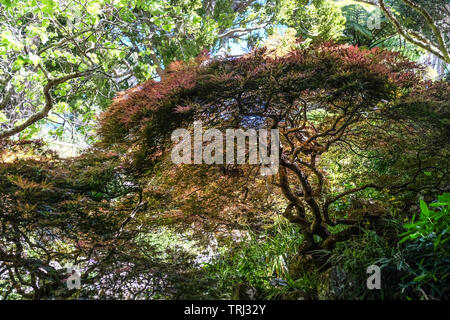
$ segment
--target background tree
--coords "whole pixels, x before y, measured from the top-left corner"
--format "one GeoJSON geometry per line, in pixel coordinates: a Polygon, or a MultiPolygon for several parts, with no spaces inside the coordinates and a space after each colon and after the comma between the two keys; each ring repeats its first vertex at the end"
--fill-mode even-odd
{"type": "Polygon", "coordinates": [[[204,47],[212,51],[227,50],[230,44],[245,40],[247,44],[256,44],[263,32],[284,21],[293,13],[288,8],[295,7],[298,13],[309,7],[306,1],[208,1],[193,0],[173,1],[117,1],[107,0],[71,1],[67,0],[23,1],[1,1],[0,30],[0,55],[2,56],[0,90],[0,137],[7,138],[20,133],[22,137],[32,137],[44,128],[42,136],[79,143],[83,146],[94,141],[93,128],[96,113],[108,106],[115,94],[149,78],[160,77],[168,64],[175,60],[185,60],[196,56],[204,47]]]}
{"type": "Polygon", "coordinates": [[[296,30],[298,37],[302,37],[306,39],[317,40],[328,40],[340,38],[344,29],[345,19],[339,7],[333,1],[325,0],[316,0],[312,1],[303,1],[305,7],[300,7],[294,1],[295,7],[291,8],[293,15],[287,15],[283,21],[287,26],[296,30]]]}
{"type": "Polygon", "coordinates": [[[384,13],[386,17],[401,36],[408,41],[433,54],[447,63],[450,63],[449,48],[449,21],[448,19],[450,4],[448,0],[429,1],[413,0],[390,1],[380,0],[358,0],[362,2],[377,5],[384,13]],[[399,14],[395,14],[396,10],[399,14]]]}

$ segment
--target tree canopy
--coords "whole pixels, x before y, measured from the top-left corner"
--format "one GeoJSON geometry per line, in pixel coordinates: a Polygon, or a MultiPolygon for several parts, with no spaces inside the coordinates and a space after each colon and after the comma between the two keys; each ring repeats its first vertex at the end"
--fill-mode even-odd
{"type": "Polygon", "coordinates": [[[448,6],[446,1],[376,1],[286,0],[278,1],[178,0],[174,1],[102,0],[0,0],[0,257],[0,299],[448,299],[448,287],[450,244],[448,237],[450,190],[449,168],[450,114],[450,85],[444,69],[448,61],[448,6]],[[383,287],[370,291],[366,274],[376,266],[383,272],[383,287]],[[60,145],[76,146],[78,151],[67,155],[60,145]],[[431,58],[439,62],[439,71],[426,64],[431,58]],[[70,282],[76,277],[80,286],[70,282]]]}

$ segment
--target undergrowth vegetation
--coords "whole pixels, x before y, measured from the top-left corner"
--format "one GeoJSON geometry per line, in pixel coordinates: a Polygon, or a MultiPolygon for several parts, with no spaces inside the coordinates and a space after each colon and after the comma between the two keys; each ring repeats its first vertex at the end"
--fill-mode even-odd
{"type": "Polygon", "coordinates": [[[313,253],[327,257],[325,271],[305,272],[293,280],[289,271],[289,263],[297,254],[296,248],[301,244],[302,238],[295,227],[279,221],[271,229],[259,234],[251,234],[249,241],[240,242],[225,250],[205,267],[210,277],[218,279],[218,289],[223,292],[223,298],[240,298],[239,293],[245,298],[274,299],[316,299],[320,298],[337,299],[446,299],[450,293],[449,266],[450,261],[449,230],[450,217],[449,213],[450,194],[446,193],[428,205],[420,199],[421,212],[408,221],[403,223],[396,219],[385,219],[383,232],[379,234],[373,230],[363,230],[361,234],[347,241],[339,243],[333,251],[319,250],[313,253]],[[381,290],[367,290],[366,281],[368,277],[366,270],[369,265],[379,265],[381,270],[381,290]]]}

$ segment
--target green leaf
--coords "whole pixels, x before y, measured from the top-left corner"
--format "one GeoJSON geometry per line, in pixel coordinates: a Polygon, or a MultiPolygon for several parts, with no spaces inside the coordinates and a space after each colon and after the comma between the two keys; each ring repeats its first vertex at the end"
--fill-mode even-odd
{"type": "Polygon", "coordinates": [[[0,123],[7,123],[8,121],[8,120],[3,112],[0,111],[0,123]]]}
{"type": "Polygon", "coordinates": [[[448,205],[448,203],[438,202],[434,202],[436,203],[432,203],[428,206],[433,207],[440,207],[448,205]]]}
{"type": "Polygon", "coordinates": [[[11,7],[12,5],[12,1],[10,0],[1,0],[0,3],[6,7],[7,8],[11,7]]]}
{"type": "Polygon", "coordinates": [[[100,13],[101,9],[99,4],[98,3],[94,3],[92,4],[87,7],[87,11],[91,14],[96,15],[100,13]]]}
{"type": "Polygon", "coordinates": [[[441,202],[448,204],[450,204],[450,193],[445,193],[442,195],[438,196],[438,201],[441,202]]]}
{"type": "Polygon", "coordinates": [[[42,8],[42,12],[49,16],[53,15],[54,12],[56,7],[56,2],[53,0],[42,0],[43,7],[42,8]]]}
{"type": "Polygon", "coordinates": [[[425,279],[426,278],[426,274],[424,273],[420,275],[416,277],[415,277],[413,281],[419,282],[425,279]]]}
{"type": "Polygon", "coordinates": [[[400,244],[404,242],[405,242],[411,238],[408,236],[407,236],[403,238],[398,242],[400,244]]]}
{"type": "Polygon", "coordinates": [[[350,28],[356,29],[355,30],[368,38],[371,38],[372,36],[372,32],[367,28],[357,23],[353,22],[349,22],[348,24],[350,28]]]}
{"type": "Polygon", "coordinates": [[[174,25],[169,23],[170,24],[166,24],[162,25],[162,29],[166,31],[167,32],[169,32],[173,29],[174,25]]]}
{"type": "Polygon", "coordinates": [[[426,215],[424,216],[429,216],[429,210],[427,204],[422,200],[420,200],[420,207],[422,214],[426,215]]]}
{"type": "Polygon", "coordinates": [[[126,57],[127,53],[125,51],[121,51],[119,54],[119,58],[122,59],[124,59],[126,57]]]}

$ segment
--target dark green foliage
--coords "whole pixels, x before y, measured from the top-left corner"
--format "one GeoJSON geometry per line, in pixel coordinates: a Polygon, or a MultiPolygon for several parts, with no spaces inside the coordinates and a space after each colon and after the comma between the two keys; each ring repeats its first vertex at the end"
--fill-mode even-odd
{"type": "Polygon", "coordinates": [[[422,200],[420,217],[402,225],[396,220],[389,220],[383,234],[378,234],[373,231],[367,231],[360,237],[343,243],[339,243],[329,259],[332,269],[335,292],[335,298],[340,299],[447,299],[449,295],[450,257],[450,247],[448,239],[449,218],[448,209],[449,197],[447,193],[438,197],[438,201],[430,205],[435,210],[430,210],[422,200]],[[381,290],[368,290],[366,286],[367,275],[366,270],[369,265],[378,265],[381,269],[381,290]],[[387,236],[386,232],[397,234],[397,239],[387,236]],[[404,229],[408,231],[403,233],[404,229]]]}
{"type": "Polygon", "coordinates": [[[420,204],[421,212],[419,217],[413,217],[412,221],[404,226],[407,231],[400,236],[404,237],[399,241],[405,245],[405,251],[409,253],[409,268],[414,278],[410,281],[404,284],[404,288],[410,288],[422,292],[425,298],[448,298],[450,294],[450,215],[449,207],[450,205],[450,193],[445,193],[437,198],[437,202],[433,202],[429,206],[421,199],[420,204]]]}
{"type": "Polygon", "coordinates": [[[232,245],[226,249],[210,263],[206,265],[206,269],[212,278],[218,280],[218,288],[223,295],[223,298],[230,298],[233,290],[236,285],[243,284],[251,288],[255,289],[256,294],[255,298],[265,299],[269,298],[273,298],[280,293],[280,289],[284,286],[288,286],[292,288],[295,284],[289,277],[288,265],[291,258],[296,254],[298,246],[302,243],[302,237],[299,233],[297,228],[284,222],[279,222],[263,233],[250,233],[250,238],[245,238],[240,242],[232,245]]]}

